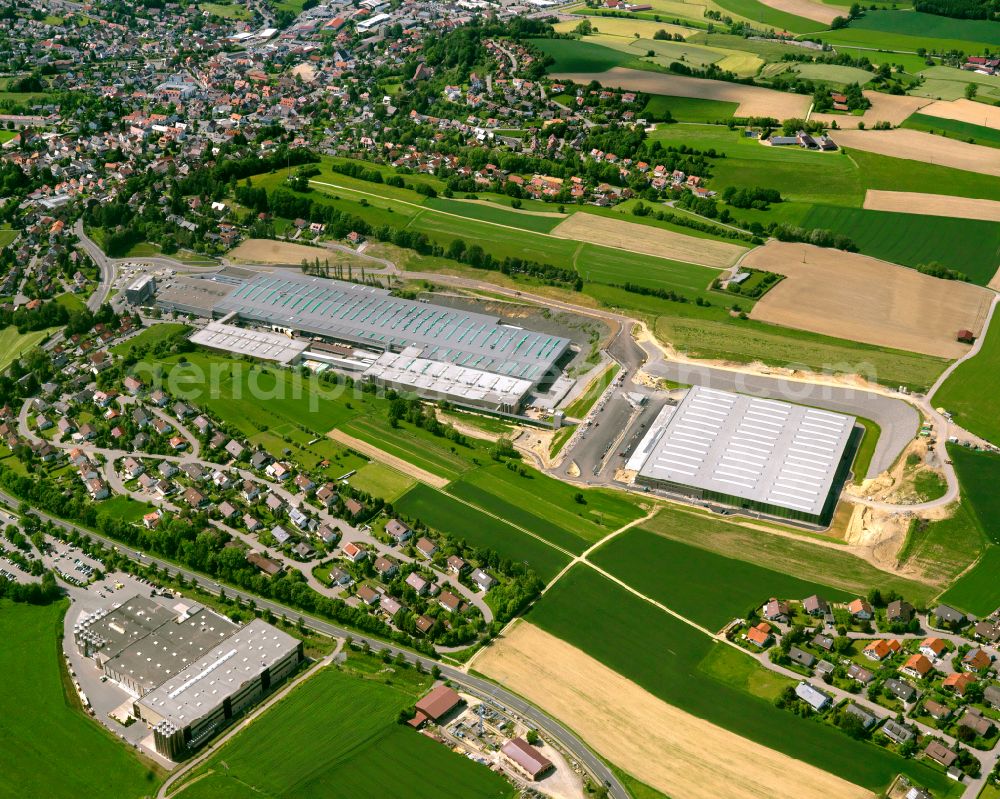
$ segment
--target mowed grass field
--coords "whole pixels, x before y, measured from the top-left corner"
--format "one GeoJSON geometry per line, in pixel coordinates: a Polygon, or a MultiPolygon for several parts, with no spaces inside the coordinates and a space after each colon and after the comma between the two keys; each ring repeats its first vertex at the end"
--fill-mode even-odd
{"type": "Polygon", "coordinates": [[[15,326],[9,326],[0,330],[0,372],[5,371],[13,361],[39,345],[53,332],[54,328],[20,334],[15,326]]]}
{"type": "MultiPolygon", "coordinates": [[[[702,664],[720,644],[588,568],[577,565],[530,610],[528,620],[580,649],[667,702],[733,732],[875,791],[884,791],[899,772],[905,773],[918,783],[947,795],[950,788],[946,776],[919,762],[904,759],[872,745],[852,740],[831,726],[811,722],[775,707],[772,701],[753,695],[739,684],[750,681],[750,675],[738,674],[739,679],[714,679],[721,670],[710,661],[703,670],[702,664]]],[[[723,582],[703,598],[707,604],[717,600],[728,588],[723,582]]],[[[732,668],[721,668],[723,675],[732,676],[732,668]]],[[[753,664],[750,671],[764,669],[753,664]]]]}
{"type": "Polygon", "coordinates": [[[199,771],[208,775],[193,781],[174,795],[186,799],[224,799],[253,796],[269,799],[328,795],[370,797],[400,795],[401,789],[410,799],[435,799],[439,797],[505,799],[514,796],[514,789],[502,776],[451,751],[448,747],[396,722],[399,711],[410,705],[431,685],[430,677],[415,678],[410,675],[373,674],[368,678],[329,666],[303,684],[218,751],[199,771]]]}
{"type": "Polygon", "coordinates": [[[134,751],[78,709],[72,684],[64,684],[60,669],[63,616],[69,606],[66,601],[40,607],[0,600],[0,636],[5,644],[0,649],[0,668],[5,684],[0,703],[0,735],[5,743],[0,749],[0,795],[9,797],[110,796],[132,799],[153,795],[160,778],[136,758],[134,751]]]}
{"type": "MultiPolygon", "coordinates": [[[[548,69],[553,72],[583,72],[587,71],[602,72],[636,59],[635,55],[609,47],[576,39],[532,39],[531,44],[546,55],[551,56],[554,60],[548,69]]],[[[595,22],[600,28],[600,21],[595,22]]]]}
{"type": "Polygon", "coordinates": [[[1000,148],[1000,131],[989,127],[933,116],[916,113],[903,122],[902,127],[928,132],[985,146],[1000,148]]]}
{"type": "Polygon", "coordinates": [[[969,431],[1000,446],[1000,395],[997,391],[996,375],[1000,369],[1000,317],[995,316],[981,348],[977,355],[959,365],[931,398],[935,407],[942,407],[953,414],[955,421],[969,431]]]}
{"type": "Polygon", "coordinates": [[[650,121],[669,119],[679,122],[714,122],[731,119],[734,115],[738,107],[737,103],[698,98],[688,98],[659,95],[651,96],[641,114],[650,121]]]}
{"type": "Polygon", "coordinates": [[[1000,264],[1000,225],[993,222],[958,218],[901,213],[816,204],[805,218],[804,227],[827,229],[846,235],[856,243],[861,253],[902,265],[915,267],[936,262],[967,275],[970,281],[979,285],[988,285],[1000,264]]]}
{"type": "MultiPolygon", "coordinates": [[[[15,241],[19,233],[17,230],[5,228],[0,228],[0,250],[8,246],[15,241]]],[[[6,140],[1,137],[4,133],[15,133],[10,131],[2,131],[0,134],[0,144],[6,140]]]]}
{"type": "Polygon", "coordinates": [[[125,341],[115,345],[110,349],[113,354],[123,357],[127,356],[135,349],[141,347],[148,347],[184,334],[191,329],[187,324],[165,322],[152,325],[125,341]]]}
{"type": "Polygon", "coordinates": [[[589,556],[589,560],[643,593],[659,601],[711,630],[718,630],[734,618],[745,617],[750,609],[758,607],[772,597],[800,600],[818,593],[829,601],[848,601],[854,597],[850,593],[824,584],[801,579],[793,573],[776,571],[751,562],[727,557],[636,527],[617,537],[589,556]]]}
{"type": "Polygon", "coordinates": [[[940,598],[942,602],[982,618],[1000,607],[1000,589],[998,585],[997,575],[1000,574],[1000,547],[993,546],[986,549],[981,559],[975,566],[952,585],[940,598]]]}
{"type": "Polygon", "coordinates": [[[411,519],[418,519],[430,527],[458,540],[463,540],[472,546],[492,549],[502,557],[518,563],[525,563],[546,583],[570,561],[569,555],[499,519],[477,510],[444,493],[423,484],[418,484],[394,504],[396,511],[411,519]]]}
{"type": "Polygon", "coordinates": [[[654,519],[643,524],[643,528],[671,540],[697,547],[727,558],[747,562],[779,574],[795,575],[799,579],[859,596],[865,595],[874,587],[898,592],[916,605],[930,600],[938,590],[935,586],[882,571],[843,547],[832,545],[827,537],[815,543],[803,539],[752,528],[722,520],[715,516],[670,506],[662,507],[654,519]]]}

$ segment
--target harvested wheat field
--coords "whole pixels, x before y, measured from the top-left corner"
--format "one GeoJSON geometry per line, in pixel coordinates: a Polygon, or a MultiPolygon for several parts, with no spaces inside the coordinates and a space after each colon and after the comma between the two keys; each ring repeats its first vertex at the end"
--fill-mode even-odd
{"type": "Polygon", "coordinates": [[[770,116],[780,120],[805,117],[810,105],[810,96],[792,94],[755,86],[749,86],[721,81],[615,67],[607,71],[598,73],[560,73],[552,76],[584,85],[595,80],[605,87],[635,90],[651,94],[708,99],[739,103],[735,117],[770,116]]]}
{"type": "Polygon", "coordinates": [[[1000,107],[973,101],[962,98],[951,101],[935,101],[921,109],[921,113],[925,115],[934,116],[992,128],[1000,128],[1000,107]]]}
{"type": "Polygon", "coordinates": [[[669,705],[585,653],[529,623],[521,622],[478,656],[474,667],[544,709],[576,732],[604,758],[673,799],[716,799],[723,796],[733,799],[828,799],[860,799],[873,794],[833,775],[730,732],[669,705]]]}
{"type": "Polygon", "coordinates": [[[574,240],[624,249],[639,253],[717,268],[725,268],[731,265],[748,250],[738,245],[690,236],[646,225],[585,213],[579,212],[571,215],[552,230],[551,235],[574,240]]]}
{"type": "MultiPolygon", "coordinates": [[[[835,120],[840,128],[857,128],[860,121],[868,128],[873,128],[877,122],[887,122],[895,126],[900,124],[914,113],[930,102],[927,98],[899,95],[893,95],[867,90],[863,93],[871,102],[871,107],[867,109],[863,115],[857,116],[846,114],[812,114],[809,119],[819,121],[828,126],[835,120]]],[[[838,133],[830,134],[838,142],[838,133]]]]}
{"type": "Polygon", "coordinates": [[[829,25],[836,17],[844,15],[843,9],[810,0],[760,0],[763,4],[775,9],[829,25]]]}
{"type": "Polygon", "coordinates": [[[878,131],[842,130],[832,134],[835,141],[843,147],[853,148],[893,157],[913,160],[1000,177],[1000,149],[971,144],[915,130],[901,129],[878,131]]]}
{"type": "Polygon", "coordinates": [[[867,189],[863,207],[867,209],[926,215],[951,217],[1000,222],[1000,201],[913,192],[901,192],[867,189]]]}
{"type": "Polygon", "coordinates": [[[867,256],[804,244],[771,242],[750,252],[741,263],[748,267],[770,270],[788,276],[764,296],[752,309],[751,318],[762,321],[870,344],[952,359],[965,354],[970,347],[955,340],[957,330],[968,329],[978,334],[984,324],[992,293],[981,287],[958,281],[946,281],[867,256]]]}
{"type": "Polygon", "coordinates": [[[410,463],[404,459],[391,454],[369,443],[336,429],[327,432],[327,436],[337,442],[367,457],[380,462],[419,481],[440,489],[445,487],[450,481],[410,463]]]}
{"type": "Polygon", "coordinates": [[[330,257],[330,251],[322,248],[266,239],[247,239],[227,254],[227,258],[235,262],[269,264],[290,264],[299,265],[304,258],[312,262],[316,257],[322,259],[330,257]]]}

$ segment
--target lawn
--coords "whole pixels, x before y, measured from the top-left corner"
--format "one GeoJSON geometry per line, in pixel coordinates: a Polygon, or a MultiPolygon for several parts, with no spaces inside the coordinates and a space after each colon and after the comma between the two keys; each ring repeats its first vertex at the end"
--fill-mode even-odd
{"type": "Polygon", "coordinates": [[[928,602],[938,590],[933,586],[879,570],[865,560],[838,546],[828,546],[745,526],[705,513],[692,511],[672,506],[664,506],[653,520],[644,524],[644,528],[674,541],[692,545],[725,557],[745,561],[780,574],[794,575],[799,579],[826,585],[854,595],[866,595],[871,588],[878,587],[884,591],[895,590],[916,605],[928,602]]]}
{"type": "Polygon", "coordinates": [[[241,20],[247,20],[252,17],[247,7],[237,3],[209,2],[201,2],[198,6],[201,11],[209,13],[224,19],[241,20]]]}
{"type": "Polygon", "coordinates": [[[995,148],[1000,148],[1000,132],[992,128],[960,121],[915,113],[905,120],[901,127],[918,130],[995,148]]]}
{"type": "Polygon", "coordinates": [[[988,221],[820,205],[815,205],[805,219],[804,227],[829,229],[850,237],[864,254],[910,267],[936,262],[961,272],[978,285],[987,285],[996,273],[1000,248],[1000,225],[988,221]]]}
{"type": "Polygon", "coordinates": [[[411,519],[416,519],[456,540],[465,540],[469,545],[492,549],[502,557],[529,565],[542,580],[548,581],[570,561],[568,555],[520,530],[503,520],[492,517],[424,484],[418,484],[393,505],[395,510],[411,519]]]}
{"type": "Polygon", "coordinates": [[[948,445],[947,450],[957,473],[962,489],[961,495],[964,501],[969,503],[978,522],[986,535],[996,544],[1000,544],[1000,526],[996,523],[1000,515],[1000,493],[996,490],[1000,482],[1000,455],[975,451],[956,445],[948,445]]]}
{"type": "Polygon", "coordinates": [[[652,95],[640,115],[651,121],[657,121],[669,118],[677,122],[714,122],[731,119],[734,115],[738,107],[737,103],[699,98],[690,98],[661,95],[652,95]]]}
{"type": "Polygon", "coordinates": [[[876,447],[881,434],[881,427],[872,420],[856,417],[856,421],[864,427],[865,431],[855,456],[852,468],[854,475],[854,482],[860,484],[866,477],[876,447]]]}
{"type": "Polygon", "coordinates": [[[361,468],[348,480],[351,486],[375,496],[380,497],[390,503],[395,501],[415,485],[416,480],[378,462],[371,462],[361,468]]]}
{"type": "MultiPolygon", "coordinates": [[[[19,231],[17,230],[2,228],[4,229],[0,229],[0,250],[8,246],[17,238],[19,231]]],[[[0,136],[8,132],[4,131],[0,132],[0,136]]],[[[0,144],[5,140],[0,138],[0,144]]]]}
{"type": "Polygon", "coordinates": [[[602,72],[623,64],[634,59],[634,55],[596,44],[574,39],[533,39],[530,43],[543,53],[552,57],[554,61],[548,69],[552,72],[602,72]]]}
{"type": "Polygon", "coordinates": [[[398,428],[391,428],[385,416],[379,415],[358,416],[345,423],[334,425],[348,434],[364,441],[390,454],[403,459],[419,468],[447,479],[454,480],[473,467],[472,459],[478,454],[485,460],[489,457],[475,440],[469,440],[466,446],[453,445],[446,439],[437,438],[421,429],[400,422],[398,428]]]}
{"type": "Polygon", "coordinates": [[[15,326],[9,326],[0,330],[0,373],[6,370],[12,362],[40,344],[53,332],[54,328],[20,334],[15,326]]]}
{"type": "Polygon", "coordinates": [[[773,570],[758,564],[717,554],[637,527],[615,538],[589,557],[591,561],[639,591],[711,630],[718,630],[734,618],[745,617],[750,609],[759,607],[771,597],[800,600],[817,593],[830,601],[848,601],[853,597],[850,593],[822,583],[800,579],[794,572],[773,570]]]}
{"type": "Polygon", "coordinates": [[[86,309],[86,302],[77,294],[68,292],[59,295],[54,298],[57,303],[64,306],[68,311],[75,312],[79,312],[86,309]]]}
{"type": "Polygon", "coordinates": [[[402,784],[409,799],[436,799],[440,797],[505,799],[514,795],[513,787],[501,776],[453,752],[449,748],[397,723],[397,713],[412,704],[431,683],[429,676],[410,686],[386,675],[366,676],[329,667],[311,678],[219,750],[200,771],[209,775],[191,782],[175,795],[187,799],[254,796],[270,799],[321,795],[354,796],[384,796],[397,794],[402,784]]]}
{"type": "Polygon", "coordinates": [[[152,511],[154,507],[147,503],[135,501],[131,497],[123,495],[117,495],[98,503],[97,508],[98,512],[126,522],[139,523],[144,515],[152,511]]]}
{"type": "Polygon", "coordinates": [[[935,407],[942,407],[953,414],[955,421],[967,430],[996,444],[1000,444],[1000,394],[997,390],[996,376],[1000,367],[1000,318],[996,318],[987,332],[982,348],[976,356],[960,364],[932,397],[935,407]]]}
{"type": "MultiPolygon", "coordinates": [[[[815,723],[774,707],[773,703],[732,684],[740,678],[749,684],[752,675],[733,676],[734,669],[708,666],[709,674],[699,668],[714,647],[722,646],[701,632],[671,616],[587,568],[577,565],[532,608],[527,619],[580,649],[667,702],[729,730],[876,791],[885,790],[899,771],[909,774],[917,782],[945,793],[949,788],[947,777],[918,762],[905,760],[875,746],[851,739],[831,726],[815,723]],[[712,678],[722,670],[723,680],[712,678]]],[[[728,588],[723,583],[703,600],[712,602],[728,588]]]]}
{"type": "Polygon", "coordinates": [[[596,402],[616,377],[620,369],[619,364],[610,364],[603,372],[591,381],[582,394],[565,409],[565,414],[570,417],[580,419],[584,418],[596,402]]]}
{"type": "Polygon", "coordinates": [[[139,347],[150,347],[160,342],[165,341],[184,334],[191,329],[188,325],[177,323],[158,323],[152,325],[125,341],[115,345],[111,349],[113,354],[122,357],[126,357],[135,349],[139,347]]]}
{"type": "MultiPolygon", "coordinates": [[[[966,501],[959,504],[950,518],[930,522],[912,521],[903,549],[897,555],[899,562],[933,580],[943,587],[949,584],[982,554],[987,543],[985,534],[970,503],[966,501]]],[[[999,596],[996,604],[1000,604],[999,596]]]]}
{"type": "Polygon", "coordinates": [[[0,671],[6,680],[0,704],[0,735],[6,743],[0,750],[0,795],[13,797],[110,796],[133,799],[154,794],[159,777],[138,759],[133,751],[81,711],[68,676],[61,673],[63,616],[69,606],[65,601],[42,607],[0,601],[0,636],[5,644],[0,650],[0,671]]]}
{"type": "Polygon", "coordinates": [[[585,281],[613,285],[632,283],[650,288],[672,289],[692,302],[699,297],[709,298],[708,286],[720,274],[717,269],[586,243],[570,242],[579,247],[572,261],[578,273],[585,281]]]}

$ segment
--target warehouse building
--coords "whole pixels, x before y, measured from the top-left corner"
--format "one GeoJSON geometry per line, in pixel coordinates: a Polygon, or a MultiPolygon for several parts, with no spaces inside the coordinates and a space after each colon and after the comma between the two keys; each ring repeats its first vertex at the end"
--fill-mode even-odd
{"type": "Polygon", "coordinates": [[[197,748],[262,698],[275,686],[293,673],[303,659],[302,642],[259,619],[254,619],[159,687],[134,702],[134,714],[153,729],[155,746],[159,753],[174,760],[197,748]]]}
{"type": "Polygon", "coordinates": [[[309,345],[306,341],[293,339],[284,334],[242,328],[219,321],[212,321],[203,329],[195,332],[190,338],[193,343],[210,348],[275,362],[285,365],[296,364],[309,345]]]}
{"type": "Polygon", "coordinates": [[[194,342],[253,356],[252,347],[235,323],[241,322],[287,336],[279,349],[307,344],[310,348],[290,357],[289,363],[300,361],[364,372],[369,381],[430,399],[443,399],[480,409],[518,413],[532,391],[552,383],[561,373],[558,365],[570,349],[569,339],[504,323],[500,317],[396,297],[385,289],[323,278],[280,272],[262,273],[230,268],[204,277],[175,278],[158,293],[158,305],[166,310],[194,314],[234,323],[222,331],[213,324],[193,337],[194,342]],[[350,359],[320,349],[332,342],[354,347],[350,359]],[[357,357],[362,352],[373,353],[371,358],[357,357]]]}
{"type": "Polygon", "coordinates": [[[637,472],[636,484],[771,515],[816,524],[826,524],[832,515],[842,484],[847,477],[860,435],[853,417],[773,400],[763,399],[696,386],[690,389],[677,406],[665,406],[627,466],[637,472]]]}
{"type": "Polygon", "coordinates": [[[196,748],[295,670],[303,658],[301,642],[259,619],[243,627],[199,605],[182,602],[170,607],[136,594],[111,610],[100,610],[74,625],[74,640],[81,654],[94,660],[107,676],[134,697],[133,714],[153,728],[156,750],[175,761],[196,748]]]}
{"type": "Polygon", "coordinates": [[[155,297],[156,287],[155,278],[151,275],[142,275],[130,284],[126,289],[125,293],[127,301],[134,306],[142,306],[149,305],[155,297]]]}

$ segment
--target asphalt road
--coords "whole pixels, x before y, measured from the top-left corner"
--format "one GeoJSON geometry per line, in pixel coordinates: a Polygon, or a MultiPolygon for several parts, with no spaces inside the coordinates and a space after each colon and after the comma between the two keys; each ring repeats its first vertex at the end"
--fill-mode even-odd
{"type": "MultiPolygon", "coordinates": [[[[607,766],[573,733],[560,723],[516,695],[493,683],[466,673],[430,658],[381,640],[367,637],[355,631],[346,629],[280,604],[226,585],[226,595],[239,597],[243,602],[253,600],[258,607],[289,619],[302,618],[306,627],[329,636],[343,638],[349,637],[358,642],[366,642],[375,650],[389,649],[393,656],[401,652],[409,663],[418,663],[428,672],[434,665],[439,668],[443,677],[459,685],[469,693],[485,698],[520,716],[530,724],[556,740],[568,751],[572,753],[572,757],[605,784],[612,799],[629,799],[628,792],[607,766]]],[[[74,530],[95,540],[108,547],[116,547],[118,552],[132,560],[147,565],[151,564],[172,574],[182,575],[188,582],[213,592],[221,591],[222,585],[204,576],[163,560],[143,554],[116,541],[58,518],[33,509],[33,514],[65,530],[74,530]]],[[[0,492],[0,501],[15,509],[20,505],[19,501],[4,492],[0,492]]]]}
{"type": "Polygon", "coordinates": [[[81,217],[75,224],[73,231],[80,241],[81,246],[98,267],[100,272],[100,279],[98,287],[87,301],[87,308],[92,311],[97,311],[108,298],[115,278],[115,268],[112,262],[95,242],[86,235],[81,217]]]}

